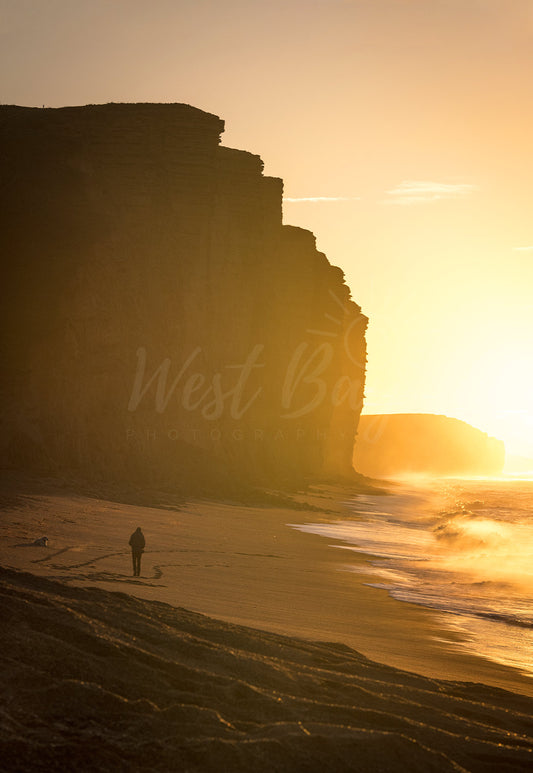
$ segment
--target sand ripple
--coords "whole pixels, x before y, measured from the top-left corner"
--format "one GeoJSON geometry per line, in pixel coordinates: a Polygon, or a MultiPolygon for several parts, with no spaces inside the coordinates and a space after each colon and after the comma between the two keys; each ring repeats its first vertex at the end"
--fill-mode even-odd
{"type": "Polygon", "coordinates": [[[533,770],[533,700],[487,686],[435,681],[373,663],[344,645],[314,643],[231,625],[161,603],[142,601],[121,593],[74,588],[25,573],[0,569],[2,689],[0,756],[3,771],[254,771],[319,772],[368,771],[499,771],[533,770]]]}

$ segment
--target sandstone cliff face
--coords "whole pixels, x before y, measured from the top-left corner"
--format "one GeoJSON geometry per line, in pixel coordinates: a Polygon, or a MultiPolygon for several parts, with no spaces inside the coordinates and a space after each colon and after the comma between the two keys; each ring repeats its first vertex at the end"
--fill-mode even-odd
{"type": "Polygon", "coordinates": [[[495,475],[501,473],[505,462],[505,444],[462,421],[441,415],[421,414],[392,414],[388,415],[361,415],[354,455],[354,464],[357,470],[365,475],[379,477],[395,476],[415,473],[452,476],[477,475],[495,475]]]}
{"type": "Polygon", "coordinates": [[[222,120],[187,105],[112,104],[58,109],[0,107],[2,248],[3,261],[2,354],[4,369],[1,443],[8,464],[16,468],[79,471],[80,475],[177,488],[218,486],[231,478],[268,485],[350,473],[354,437],[364,389],[366,319],[352,299],[342,273],[317,250],[312,233],[282,225],[282,180],[264,177],[259,156],[219,146],[222,120]]]}

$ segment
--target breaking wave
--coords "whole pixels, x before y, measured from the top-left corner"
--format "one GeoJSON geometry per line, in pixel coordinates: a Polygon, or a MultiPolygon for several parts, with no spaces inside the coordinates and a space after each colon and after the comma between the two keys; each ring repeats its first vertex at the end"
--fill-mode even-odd
{"type": "Polygon", "coordinates": [[[350,503],[355,519],[331,524],[306,525],[300,528],[344,541],[339,547],[368,555],[376,578],[375,587],[384,588],[396,599],[425,606],[443,613],[447,625],[464,633],[464,646],[484,656],[533,674],[531,655],[533,646],[533,480],[448,480],[435,483],[431,489],[403,490],[402,494],[392,496],[360,497],[350,503]]]}

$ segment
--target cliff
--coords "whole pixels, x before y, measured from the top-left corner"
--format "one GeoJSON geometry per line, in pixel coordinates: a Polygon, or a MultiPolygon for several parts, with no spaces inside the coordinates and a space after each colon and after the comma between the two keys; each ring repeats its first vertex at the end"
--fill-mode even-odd
{"type": "Polygon", "coordinates": [[[219,146],[224,124],[218,117],[182,104],[110,104],[53,109],[0,106],[2,296],[2,358],[4,374],[1,416],[3,456],[10,467],[164,487],[205,490],[247,481],[266,486],[350,473],[354,438],[364,389],[366,319],[352,300],[341,270],[330,265],[309,231],[282,225],[282,181],[264,176],[262,160],[256,155],[219,146]]]}
{"type": "Polygon", "coordinates": [[[391,477],[413,473],[441,475],[495,475],[501,473],[505,462],[505,450],[504,443],[471,426],[466,422],[440,415],[424,414],[387,414],[381,415],[364,415],[360,417],[357,441],[354,454],[354,467],[365,475],[391,477]]]}

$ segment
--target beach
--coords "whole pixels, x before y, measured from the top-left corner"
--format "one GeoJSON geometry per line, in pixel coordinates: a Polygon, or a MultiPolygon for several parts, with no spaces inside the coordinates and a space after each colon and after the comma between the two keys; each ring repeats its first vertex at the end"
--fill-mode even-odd
{"type": "Polygon", "coordinates": [[[533,696],[533,681],[516,670],[467,654],[455,645],[460,635],[444,628],[438,615],[418,605],[397,602],[384,590],[366,585],[377,580],[365,556],[331,547],[342,542],[296,530],[288,524],[321,523],[358,517],[343,503],[357,495],[353,491],[321,486],[297,497],[299,509],[201,501],[169,503],[168,507],[145,507],[66,493],[45,491],[38,486],[35,493],[8,495],[3,504],[2,565],[82,587],[95,587],[126,592],[143,599],[161,601],[224,620],[288,635],[343,643],[379,662],[434,678],[480,682],[533,696]],[[129,536],[140,525],[147,539],[140,578],[132,578],[129,536]],[[29,543],[45,534],[49,538],[48,548],[28,547],[29,543]],[[360,571],[350,571],[355,563],[360,571]]]}
{"type": "MultiPolygon", "coordinates": [[[[306,701],[328,704],[321,715],[328,726],[337,724],[330,715],[331,705],[339,702],[369,710],[379,705],[389,719],[365,717],[364,730],[360,720],[339,718],[344,743],[353,731],[396,733],[402,708],[391,709],[392,695],[400,692],[411,731],[400,736],[423,741],[412,728],[427,720],[442,733],[430,746],[439,758],[430,762],[413,751],[412,766],[406,750],[380,767],[342,767],[343,751],[337,769],[430,770],[490,770],[478,761],[496,759],[509,744],[512,748],[513,770],[528,767],[533,759],[533,682],[519,671],[467,653],[458,645],[460,634],[445,629],[430,609],[392,599],[385,590],[365,585],[374,579],[364,555],[350,555],[350,562],[359,561],[361,572],[345,571],[346,551],[333,549],[331,540],[293,528],[289,525],[356,517],[342,502],[355,493],[321,486],[297,497],[297,508],[203,501],[167,503],[157,507],[124,503],[37,486],[22,493],[12,490],[2,498],[2,578],[11,599],[20,594],[20,612],[7,619],[20,637],[24,616],[49,607],[74,616],[82,628],[89,629],[94,641],[84,641],[90,651],[111,641],[110,619],[133,650],[121,656],[125,670],[127,657],[138,658],[135,647],[147,652],[155,641],[166,642],[169,615],[177,614],[172,626],[181,632],[173,657],[176,668],[189,658],[183,647],[182,621],[193,619],[215,637],[235,637],[227,657],[227,679],[244,679],[256,697],[266,688],[241,671],[243,652],[258,665],[267,650],[278,647],[284,686],[292,696],[302,688],[302,717],[293,711],[289,734],[308,739],[325,729],[298,729],[298,722],[318,720],[306,701]],[[489,744],[474,765],[465,745],[473,730],[454,727],[458,756],[448,758],[446,728],[450,715],[474,721],[479,743],[489,744]],[[132,577],[129,535],[141,525],[147,542],[139,579],[132,577]],[[311,652],[330,673],[312,673],[312,696],[301,685],[301,672],[311,652]],[[153,627],[150,634],[143,627],[130,628],[127,617],[134,612],[153,627]],[[352,680],[358,681],[357,697],[343,694],[352,680]],[[48,547],[34,546],[33,540],[47,535],[48,547]],[[416,688],[418,697],[411,707],[410,690],[416,688]],[[448,696],[453,704],[441,706],[442,696],[448,696]]],[[[204,683],[195,686],[192,677],[189,693],[201,692],[208,710],[215,710],[232,725],[232,698],[214,703],[204,683]]],[[[77,679],[87,683],[105,678],[88,656],[86,674],[80,662],[67,680],[70,690],[77,679]]],[[[53,618],[44,627],[58,653],[73,641],[61,634],[70,628],[62,623],[55,633],[53,618]]],[[[203,644],[202,670],[211,675],[213,644],[203,644]]],[[[8,667],[19,676],[27,665],[13,653],[8,667]]],[[[225,769],[242,770],[253,760],[245,756],[245,762],[234,761],[225,769]]],[[[294,764],[264,769],[315,770],[294,764]]],[[[287,722],[287,715],[273,713],[268,722],[287,722]]],[[[131,701],[119,688],[104,684],[104,688],[131,701]]],[[[264,706],[254,721],[267,724],[264,706]]],[[[56,664],[54,689],[62,701],[56,664]]],[[[191,770],[209,770],[206,758],[191,770]]],[[[37,654],[42,643],[37,636],[31,643],[37,654]]],[[[144,696],[161,708],[158,698],[144,696]]],[[[164,705],[173,700],[165,692],[164,705]]]]}

